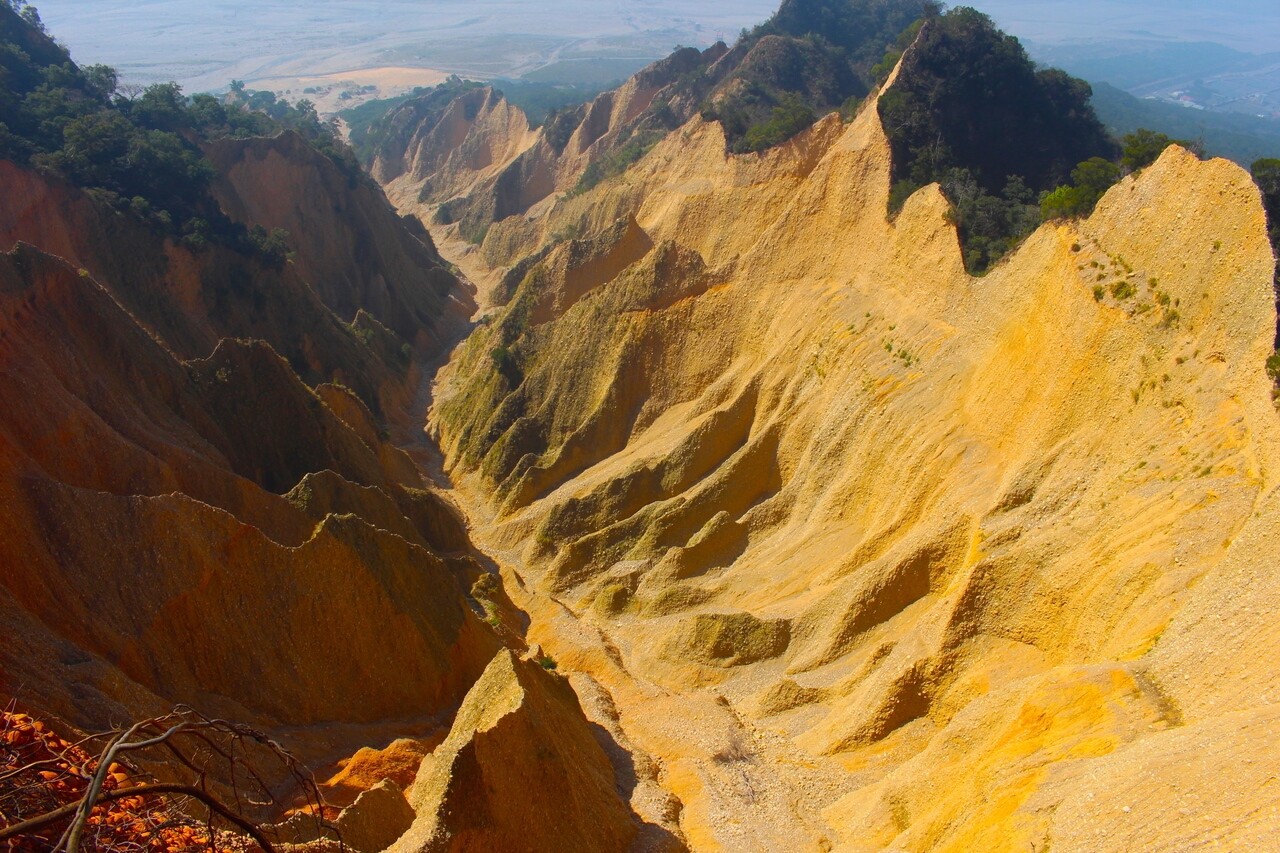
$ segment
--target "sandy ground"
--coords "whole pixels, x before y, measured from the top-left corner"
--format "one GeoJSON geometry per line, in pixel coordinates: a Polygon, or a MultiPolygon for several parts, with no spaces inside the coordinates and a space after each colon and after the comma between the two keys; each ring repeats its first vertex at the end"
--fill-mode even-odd
{"type": "Polygon", "coordinates": [[[417,87],[434,86],[444,81],[450,73],[434,69],[397,66],[358,69],[319,75],[270,77],[247,82],[250,88],[268,90],[281,94],[292,101],[304,97],[313,102],[320,113],[332,113],[373,99],[394,97],[411,91],[417,87]]]}

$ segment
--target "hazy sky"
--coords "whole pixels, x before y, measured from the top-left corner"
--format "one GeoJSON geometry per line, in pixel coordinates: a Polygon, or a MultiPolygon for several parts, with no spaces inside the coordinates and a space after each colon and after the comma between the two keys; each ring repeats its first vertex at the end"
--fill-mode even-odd
{"type": "Polygon", "coordinates": [[[1241,50],[1259,53],[1280,51],[1280,0],[973,0],[965,5],[972,5],[990,14],[1006,30],[1025,39],[1050,42],[1063,40],[1124,38],[1146,36],[1189,41],[1213,41],[1241,50]]]}
{"type": "Polygon", "coordinates": [[[615,55],[625,51],[654,58],[666,55],[676,44],[709,45],[721,37],[732,40],[739,30],[769,17],[777,0],[740,0],[691,3],[680,0],[310,0],[37,0],[46,24],[82,61],[111,63],[132,76],[180,80],[191,90],[224,85],[233,76],[247,81],[284,74],[336,72],[383,64],[417,64],[480,76],[508,73],[555,58],[568,49],[577,54],[615,55]]]}
{"type": "MultiPolygon", "coordinates": [[[[336,72],[377,65],[421,65],[480,76],[517,73],[554,59],[625,53],[643,57],[664,55],[677,44],[706,45],[768,18],[779,0],[424,0],[50,0],[36,0],[47,25],[83,62],[108,62],[138,80],[177,79],[190,91],[223,87],[233,76],[250,81],[278,75],[336,72]]],[[[1009,31],[1031,42],[1147,37],[1214,41],[1252,52],[1280,51],[1280,0],[970,0],[1009,31]]]]}

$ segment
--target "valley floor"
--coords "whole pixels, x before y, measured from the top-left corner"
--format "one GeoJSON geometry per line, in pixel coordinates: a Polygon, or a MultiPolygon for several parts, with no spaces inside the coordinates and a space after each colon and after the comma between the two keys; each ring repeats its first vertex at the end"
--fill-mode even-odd
{"type": "MultiPolygon", "coordinates": [[[[637,853],[683,849],[748,851],[829,850],[835,842],[819,813],[852,788],[857,776],[835,759],[804,755],[780,732],[759,728],[734,711],[728,700],[713,688],[690,692],[670,690],[645,678],[628,663],[630,650],[589,614],[580,614],[538,584],[518,547],[501,541],[500,523],[481,496],[449,477],[439,448],[426,427],[405,438],[403,445],[423,474],[466,520],[470,538],[500,576],[511,600],[529,618],[525,638],[530,648],[552,658],[574,688],[589,721],[599,727],[598,739],[605,745],[620,785],[645,827],[632,849],[637,853]]],[[[462,271],[464,280],[477,290],[477,318],[491,310],[496,277],[470,245],[438,231],[432,234],[443,257],[462,271]]],[[[427,421],[446,360],[424,368],[410,423],[421,425],[427,421]]]]}

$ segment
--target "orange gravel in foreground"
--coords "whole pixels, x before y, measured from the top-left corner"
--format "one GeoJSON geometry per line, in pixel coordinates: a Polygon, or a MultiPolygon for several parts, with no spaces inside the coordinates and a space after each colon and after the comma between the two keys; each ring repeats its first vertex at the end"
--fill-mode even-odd
{"type": "MultiPolygon", "coordinates": [[[[105,737],[74,743],[65,740],[44,723],[25,714],[7,710],[0,713],[0,830],[80,800],[99,764],[86,749],[106,746],[105,737]]],[[[150,853],[182,853],[214,849],[223,853],[249,853],[258,849],[254,843],[234,834],[213,830],[214,841],[211,847],[209,825],[183,812],[178,801],[165,796],[127,796],[94,807],[84,835],[84,847],[96,851],[146,851],[150,853]]],[[[0,843],[0,849],[9,853],[44,853],[55,846],[70,822],[68,818],[0,843]]],[[[120,764],[112,764],[103,792],[115,791],[145,781],[120,764]]]]}

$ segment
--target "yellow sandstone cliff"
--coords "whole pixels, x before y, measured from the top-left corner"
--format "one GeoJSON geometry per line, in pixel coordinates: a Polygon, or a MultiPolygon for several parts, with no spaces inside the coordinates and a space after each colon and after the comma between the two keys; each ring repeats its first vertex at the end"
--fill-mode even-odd
{"type": "MultiPolygon", "coordinates": [[[[678,827],[698,850],[1172,850],[1212,844],[1260,848],[1280,835],[1269,773],[1280,753],[1274,735],[1280,657],[1269,633],[1280,577],[1272,560],[1280,438],[1264,365],[1275,328],[1270,247],[1258,191],[1243,169],[1171,147],[1157,163],[1115,186],[1087,221],[1046,224],[983,279],[966,275],[942,194],[928,186],[888,221],[889,149],[874,107],[846,126],[832,115],[796,139],[761,155],[727,156],[720,127],[694,119],[619,178],[490,225],[481,252],[499,309],[458,349],[439,379],[430,423],[472,513],[477,538],[503,565],[508,588],[534,619],[528,636],[610,695],[612,722],[655,767],[653,778],[683,803],[678,827]]],[[[429,217],[432,208],[403,196],[400,203],[429,217]]]]}
{"type": "Polygon", "coordinates": [[[83,731],[184,703],[259,726],[320,766],[345,757],[323,787],[360,853],[487,850],[1151,851],[1276,846],[1280,655],[1271,632],[1280,584],[1272,549],[1280,524],[1280,434],[1265,366],[1276,326],[1272,255],[1257,187],[1239,167],[1175,148],[1110,190],[1087,220],[1046,224],[981,279],[967,275],[942,192],[926,186],[889,218],[890,150],[872,98],[848,125],[833,115],[764,154],[727,156],[721,127],[693,117],[623,173],[587,189],[580,176],[626,136],[682,64],[721,59],[685,51],[584,107],[569,135],[538,129],[490,89],[473,89],[414,127],[404,152],[385,152],[373,169],[403,213],[418,215],[476,286],[455,278],[422,227],[400,220],[376,193],[292,136],[212,143],[217,202],[239,223],[296,234],[294,261],[275,265],[225,245],[196,250],[41,173],[0,161],[0,518],[0,693],[83,731]]]}

